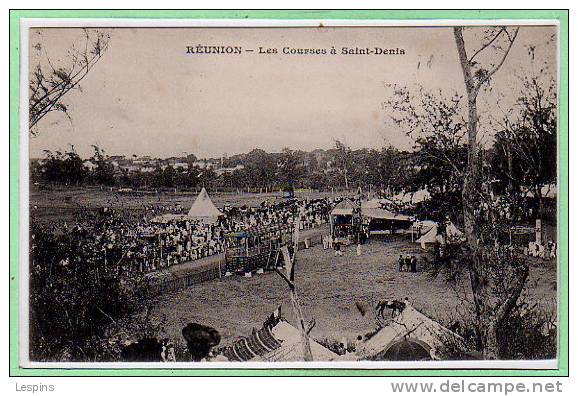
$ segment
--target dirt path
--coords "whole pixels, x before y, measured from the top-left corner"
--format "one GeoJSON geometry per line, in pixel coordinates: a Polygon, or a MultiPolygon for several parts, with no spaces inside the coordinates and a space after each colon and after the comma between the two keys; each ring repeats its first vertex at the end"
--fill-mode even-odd
{"type": "MultiPolygon", "coordinates": [[[[408,297],[417,309],[445,324],[460,310],[462,303],[451,287],[441,279],[431,279],[425,272],[411,273],[398,273],[397,260],[400,254],[416,254],[421,266],[426,255],[416,244],[401,240],[389,242],[373,240],[364,246],[362,256],[356,256],[354,247],[350,246],[342,257],[334,257],[331,251],[322,249],[321,245],[299,252],[296,280],[306,319],[315,318],[317,323],[312,333],[313,338],[339,340],[343,337],[353,339],[358,335],[372,330],[375,326],[372,309],[363,317],[355,306],[358,302],[373,306],[381,299],[394,298],[401,299],[408,297]]],[[[164,317],[166,334],[172,338],[179,341],[181,328],[188,322],[196,322],[216,327],[222,334],[224,344],[239,336],[250,334],[253,328],[259,328],[264,320],[280,304],[285,317],[294,322],[286,286],[276,273],[267,273],[250,278],[233,277],[212,281],[156,298],[152,315],[157,321],[164,317]]],[[[531,269],[531,298],[547,309],[554,309],[556,290],[556,272],[533,265],[531,269]]]]}

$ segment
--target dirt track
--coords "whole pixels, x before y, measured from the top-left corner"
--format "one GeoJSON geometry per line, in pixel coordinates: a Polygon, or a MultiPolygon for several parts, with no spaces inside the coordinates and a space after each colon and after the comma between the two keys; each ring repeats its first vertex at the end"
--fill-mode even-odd
{"type": "MultiPolygon", "coordinates": [[[[320,245],[299,252],[296,281],[306,320],[316,318],[316,326],[311,335],[317,339],[341,340],[344,336],[353,340],[357,335],[370,331],[375,327],[372,309],[363,317],[356,307],[357,302],[373,307],[380,299],[409,297],[415,307],[435,319],[447,324],[458,312],[462,303],[450,286],[441,279],[431,279],[425,272],[411,273],[398,273],[397,260],[400,254],[417,254],[420,264],[427,255],[415,244],[402,240],[388,242],[373,240],[364,246],[362,255],[357,257],[353,246],[348,248],[343,257],[335,258],[330,250],[324,251],[320,245]]],[[[239,336],[250,334],[253,328],[259,328],[267,316],[280,304],[287,319],[294,322],[287,289],[283,280],[276,273],[265,273],[251,278],[233,277],[212,281],[159,297],[155,300],[152,316],[159,321],[164,317],[166,334],[172,339],[179,340],[182,327],[189,322],[196,322],[216,327],[222,334],[224,344],[239,336]]],[[[555,310],[556,276],[554,263],[534,263],[531,268],[530,282],[532,291],[529,297],[546,310],[555,310]]]]}

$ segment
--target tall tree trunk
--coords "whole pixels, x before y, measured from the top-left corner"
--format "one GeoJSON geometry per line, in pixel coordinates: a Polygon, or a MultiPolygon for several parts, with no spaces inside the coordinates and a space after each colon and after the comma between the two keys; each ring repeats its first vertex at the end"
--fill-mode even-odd
{"type": "Polygon", "coordinates": [[[513,178],[514,173],[513,172],[513,159],[512,152],[511,141],[512,140],[508,139],[506,140],[507,146],[507,151],[508,171],[509,175],[508,180],[508,193],[513,195],[514,191],[513,178]]]}
{"type": "Polygon", "coordinates": [[[494,257],[490,257],[494,252],[493,241],[485,241],[479,225],[484,223],[484,219],[476,219],[483,202],[483,197],[486,193],[482,186],[482,166],[477,138],[478,115],[477,108],[477,97],[480,85],[472,74],[472,67],[467,55],[461,27],[454,27],[454,34],[463,75],[467,95],[468,113],[467,131],[468,141],[468,161],[465,174],[462,195],[465,233],[471,256],[469,268],[469,273],[477,322],[478,332],[481,338],[484,359],[499,359],[499,352],[498,332],[503,322],[511,312],[525,284],[527,277],[527,267],[519,271],[513,270],[513,277],[504,294],[498,295],[497,279],[494,257]]]}

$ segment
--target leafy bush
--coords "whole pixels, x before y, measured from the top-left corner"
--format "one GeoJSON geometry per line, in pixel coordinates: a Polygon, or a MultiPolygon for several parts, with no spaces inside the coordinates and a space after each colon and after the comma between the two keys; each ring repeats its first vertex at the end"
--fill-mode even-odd
{"type": "Polygon", "coordinates": [[[34,361],[94,361],[105,360],[116,352],[108,340],[113,327],[119,327],[123,319],[143,308],[138,277],[127,274],[121,278],[113,266],[108,267],[95,256],[95,252],[75,242],[74,233],[58,236],[33,226],[31,238],[30,265],[30,319],[29,323],[30,339],[30,358],[34,361]]]}

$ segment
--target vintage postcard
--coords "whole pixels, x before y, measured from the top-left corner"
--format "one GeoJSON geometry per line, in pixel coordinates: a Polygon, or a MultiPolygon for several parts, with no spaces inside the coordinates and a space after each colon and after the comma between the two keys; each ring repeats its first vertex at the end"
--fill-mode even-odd
{"type": "Polygon", "coordinates": [[[22,20],[21,37],[20,366],[32,368],[186,368],[557,369],[560,350],[560,233],[559,224],[560,27],[556,20],[467,21],[207,20],[55,20],[22,20]]]}

